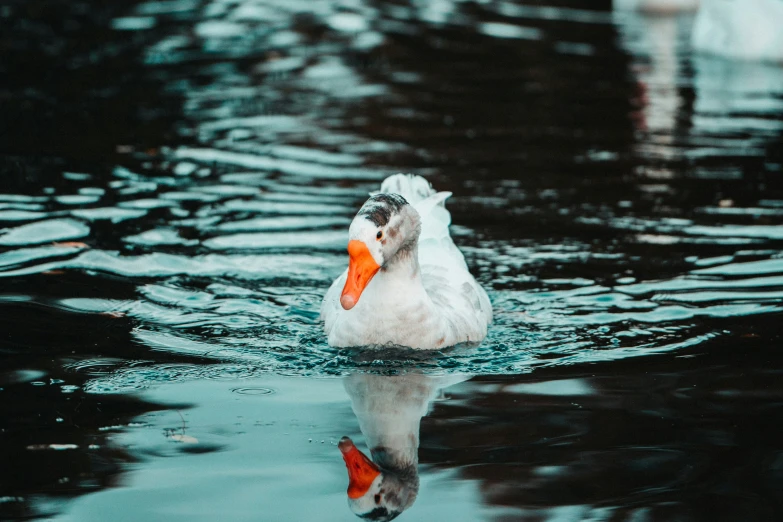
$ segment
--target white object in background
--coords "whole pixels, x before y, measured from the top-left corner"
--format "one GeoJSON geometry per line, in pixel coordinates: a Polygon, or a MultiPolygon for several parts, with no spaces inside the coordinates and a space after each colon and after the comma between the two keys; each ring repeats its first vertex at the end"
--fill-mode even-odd
{"type": "Polygon", "coordinates": [[[704,0],[700,9],[693,27],[692,40],[693,48],[698,51],[735,59],[772,61],[783,63],[783,0],[704,0]]]}
{"type": "Polygon", "coordinates": [[[700,0],[613,0],[613,8],[619,10],[635,10],[646,13],[653,14],[673,14],[688,11],[695,11],[698,9],[700,0]]]}

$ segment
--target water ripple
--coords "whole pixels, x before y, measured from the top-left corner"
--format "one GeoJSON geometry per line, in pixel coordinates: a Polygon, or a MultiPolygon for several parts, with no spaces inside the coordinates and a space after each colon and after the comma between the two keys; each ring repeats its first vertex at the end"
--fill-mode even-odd
{"type": "Polygon", "coordinates": [[[180,112],[160,144],[117,143],[111,165],[61,167],[52,186],[25,195],[26,185],[12,185],[0,198],[0,277],[11,286],[2,301],[122,324],[134,344],[150,356],[69,362],[68,370],[91,376],[84,389],[98,393],[137,389],[167,381],[277,373],[297,375],[341,375],[351,371],[395,372],[412,365],[430,373],[527,373],[538,367],[597,362],[687,349],[732,332],[726,321],[783,312],[783,193],[780,186],[783,91],[780,67],[707,58],[690,52],[687,19],[558,7],[446,2],[388,6],[246,1],[230,3],[179,1],[142,3],[115,21],[113,29],[149,31],[142,58],[163,91],[178,96],[180,112]],[[345,267],[347,230],[355,210],[386,175],[412,170],[452,193],[453,235],[495,305],[495,323],[481,347],[459,347],[437,353],[333,350],[326,345],[318,318],[321,296],[345,267]],[[60,295],[59,284],[79,286],[73,295],[60,295]],[[509,60],[485,63],[485,51],[509,60]],[[177,360],[158,362],[157,353],[177,360]]]}

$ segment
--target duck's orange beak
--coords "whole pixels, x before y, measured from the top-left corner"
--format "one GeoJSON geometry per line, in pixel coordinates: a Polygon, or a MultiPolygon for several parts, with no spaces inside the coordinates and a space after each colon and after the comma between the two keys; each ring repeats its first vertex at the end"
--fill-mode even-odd
{"type": "Polygon", "coordinates": [[[357,240],[352,240],[348,242],[349,263],[348,276],[340,298],[340,303],[345,310],[350,310],[355,306],[367,285],[380,268],[372,256],[367,246],[364,242],[357,240]]]}
{"type": "Polygon", "coordinates": [[[349,484],[347,492],[348,497],[352,499],[359,498],[366,494],[376,477],[381,473],[379,468],[354,445],[350,438],[344,436],[338,444],[347,468],[349,476],[349,484]]]}

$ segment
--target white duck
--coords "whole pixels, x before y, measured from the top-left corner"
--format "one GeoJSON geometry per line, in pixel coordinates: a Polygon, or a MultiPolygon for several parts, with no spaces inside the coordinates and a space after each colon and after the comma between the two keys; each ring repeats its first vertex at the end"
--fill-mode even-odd
{"type": "Polygon", "coordinates": [[[783,64],[783,0],[704,0],[695,20],[692,35],[692,44],[695,50],[735,59],[779,62],[783,64]]]}
{"type": "Polygon", "coordinates": [[[348,247],[349,267],[332,285],[324,297],[321,309],[329,344],[338,347],[350,347],[372,345],[393,345],[424,349],[436,349],[466,342],[479,342],[485,337],[492,318],[492,309],[488,296],[469,272],[463,256],[450,237],[448,227],[451,219],[444,202],[452,193],[434,191],[426,180],[418,176],[398,174],[385,179],[379,192],[372,195],[359,211],[350,226],[348,247]]]}
{"type": "Polygon", "coordinates": [[[352,407],[371,452],[372,460],[362,453],[348,437],[342,437],[339,446],[349,475],[348,500],[351,510],[358,516],[366,520],[390,521],[415,502],[419,488],[418,455],[420,424],[422,417],[428,413],[431,402],[441,389],[466,380],[469,376],[444,376],[408,375],[386,376],[363,374],[355,374],[347,377],[343,383],[352,401],[352,407]]]}

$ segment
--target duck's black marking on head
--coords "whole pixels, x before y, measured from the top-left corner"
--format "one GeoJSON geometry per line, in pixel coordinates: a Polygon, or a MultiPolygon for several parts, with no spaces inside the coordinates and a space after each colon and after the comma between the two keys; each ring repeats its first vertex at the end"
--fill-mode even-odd
{"type": "Polygon", "coordinates": [[[398,194],[386,193],[373,195],[363,206],[358,213],[375,224],[374,225],[379,227],[384,226],[388,223],[392,215],[398,212],[408,203],[406,199],[398,194]]]}

